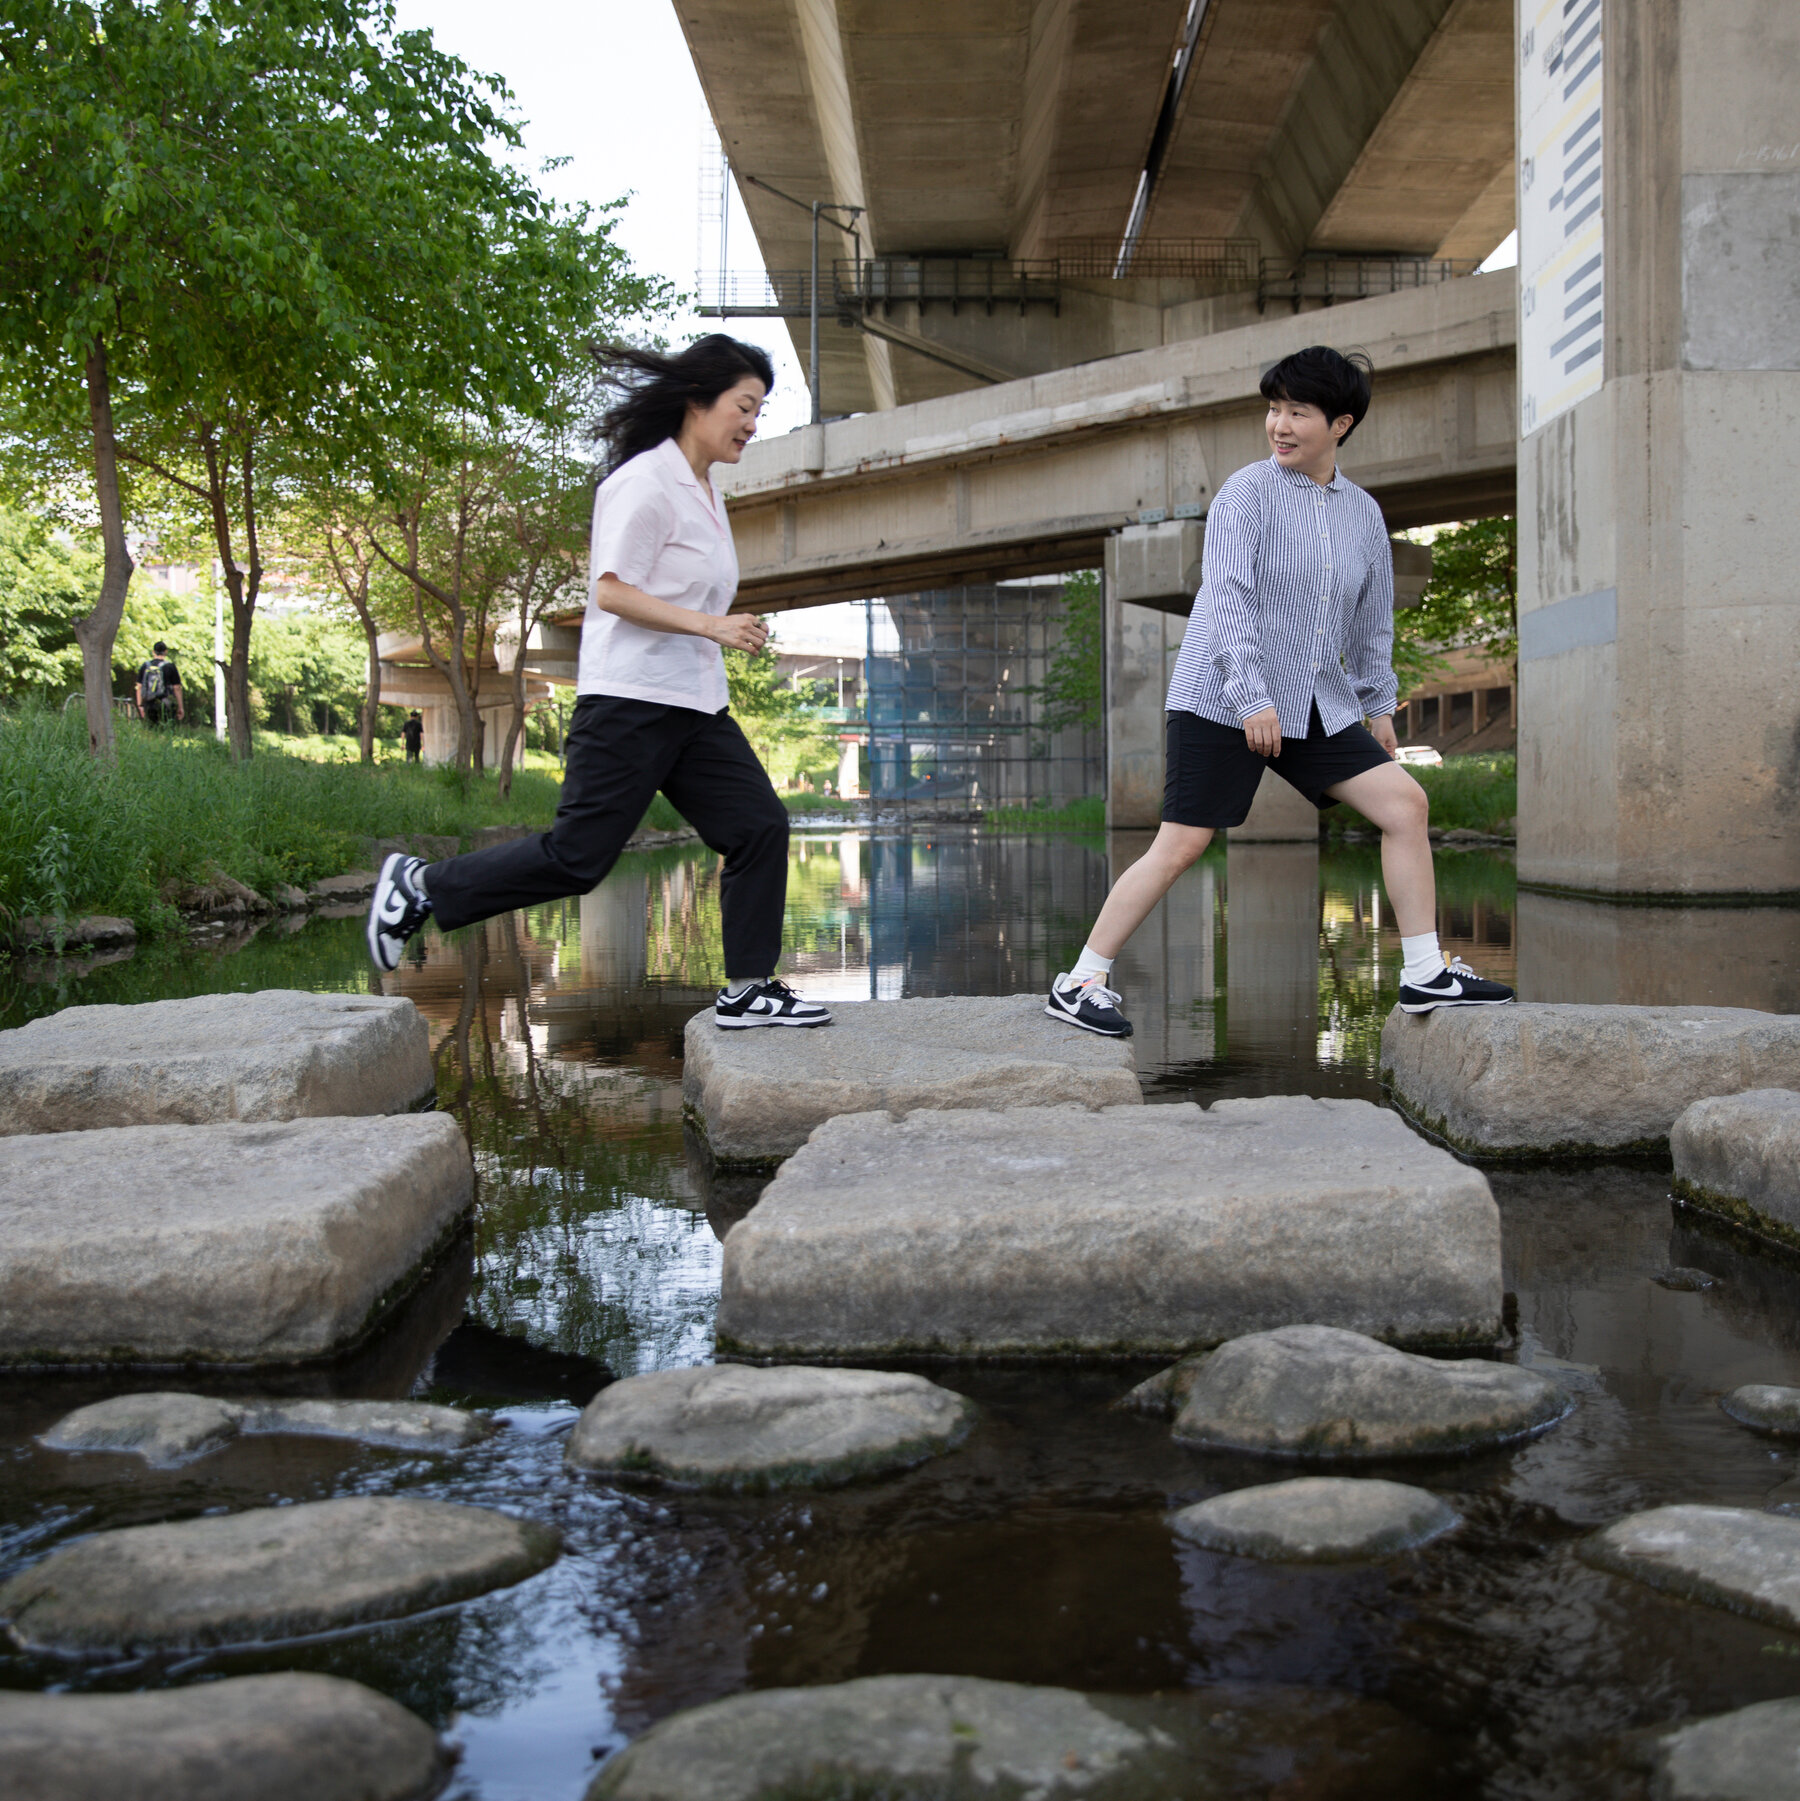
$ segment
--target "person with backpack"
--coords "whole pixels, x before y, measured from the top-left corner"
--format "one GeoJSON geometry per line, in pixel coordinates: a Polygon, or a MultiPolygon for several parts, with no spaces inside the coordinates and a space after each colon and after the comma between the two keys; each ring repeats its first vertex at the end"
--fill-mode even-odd
{"type": "Polygon", "coordinates": [[[714,999],[713,1020],[720,1029],[827,1026],[832,1014],[778,979],[788,875],[788,813],[730,710],[723,648],[759,653],[769,637],[762,619],[732,611],[739,570],[726,508],[709,475],[714,463],[736,464],[753,435],[774,371],[764,350],[721,334],[709,334],[674,355],[618,346],[597,353],[623,392],[601,423],[613,466],[595,493],[585,614],[560,804],[549,832],[430,864],[396,852],[382,866],[368,916],[367,943],[377,968],[391,971],[429,914],[447,931],[513,910],[588,893],[608,875],[659,789],[723,860],[720,887],[725,984],[714,999]]]}
{"type": "Polygon", "coordinates": [[[152,657],[139,667],[136,683],[136,699],[140,717],[147,725],[156,726],[166,717],[168,708],[172,705],[178,721],[185,722],[184,696],[178,667],[168,656],[166,643],[159,640],[154,644],[152,657]]]}

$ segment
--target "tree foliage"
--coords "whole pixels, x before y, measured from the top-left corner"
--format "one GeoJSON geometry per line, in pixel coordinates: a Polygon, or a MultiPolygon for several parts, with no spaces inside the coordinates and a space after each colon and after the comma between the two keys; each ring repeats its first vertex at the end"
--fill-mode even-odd
{"type": "Polygon", "coordinates": [[[1433,556],[1432,577],[1418,606],[1396,612],[1393,658],[1401,697],[1449,669],[1442,652],[1461,649],[1477,649],[1501,661],[1513,662],[1517,655],[1517,530],[1514,516],[1497,516],[1455,525],[1438,531],[1430,540],[1433,556]]]}
{"type": "Polygon", "coordinates": [[[729,649],[724,652],[730,711],[774,781],[784,781],[798,770],[836,763],[837,727],[821,716],[820,709],[830,704],[831,692],[819,681],[783,682],[774,656],[767,650],[756,654],[729,649]]]}
{"type": "Polygon", "coordinates": [[[95,547],[84,538],[54,532],[44,520],[0,504],[0,693],[60,695],[80,676],[81,654],[75,638],[75,622],[91,610],[99,585],[101,559],[95,547]]]}
{"type": "Polygon", "coordinates": [[[1097,571],[1079,571],[1063,578],[1063,629],[1061,641],[1036,692],[1039,701],[1037,725],[1051,732],[1069,728],[1097,729],[1103,724],[1104,710],[1102,665],[1103,620],[1101,575],[1097,571]]]}

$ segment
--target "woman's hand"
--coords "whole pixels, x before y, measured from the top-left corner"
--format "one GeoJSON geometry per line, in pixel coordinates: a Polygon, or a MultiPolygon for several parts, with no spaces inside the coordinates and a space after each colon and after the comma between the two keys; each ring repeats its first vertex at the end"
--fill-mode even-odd
{"type": "Polygon", "coordinates": [[[756,653],[763,649],[769,637],[769,628],[761,618],[752,614],[728,614],[713,619],[711,635],[721,646],[756,653]]]}
{"type": "Polygon", "coordinates": [[[1249,749],[1256,754],[1268,758],[1278,757],[1281,749],[1281,733],[1278,713],[1275,707],[1269,706],[1245,718],[1243,725],[1249,749]]]}
{"type": "Polygon", "coordinates": [[[1368,725],[1371,733],[1383,750],[1392,758],[1397,756],[1398,747],[1396,734],[1391,714],[1371,718],[1368,725]]]}

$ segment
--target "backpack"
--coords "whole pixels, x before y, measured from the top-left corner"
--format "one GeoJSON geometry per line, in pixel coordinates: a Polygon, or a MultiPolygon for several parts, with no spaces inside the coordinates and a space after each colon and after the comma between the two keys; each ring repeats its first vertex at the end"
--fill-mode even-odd
{"type": "Polygon", "coordinates": [[[146,706],[161,704],[168,696],[167,663],[154,660],[146,664],[142,677],[143,696],[146,706]]]}

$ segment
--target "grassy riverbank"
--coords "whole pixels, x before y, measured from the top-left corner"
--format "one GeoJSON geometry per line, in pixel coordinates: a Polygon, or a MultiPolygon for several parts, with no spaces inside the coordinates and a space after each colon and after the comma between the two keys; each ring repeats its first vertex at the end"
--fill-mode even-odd
{"type": "Polygon", "coordinates": [[[300,885],[357,866],[365,838],[418,833],[466,836],[484,825],[549,823],[560,791],[556,777],[536,768],[518,773],[508,802],[499,802],[492,774],[463,783],[446,771],[390,763],[371,768],[286,754],[262,746],[248,766],[234,766],[210,734],[152,731],[121,722],[116,764],[96,764],[87,754],[82,716],[29,709],[0,717],[0,939],[19,914],[109,914],[130,917],[143,932],[172,927],[179,893],[222,873],[266,895],[279,882],[300,885]]]}

